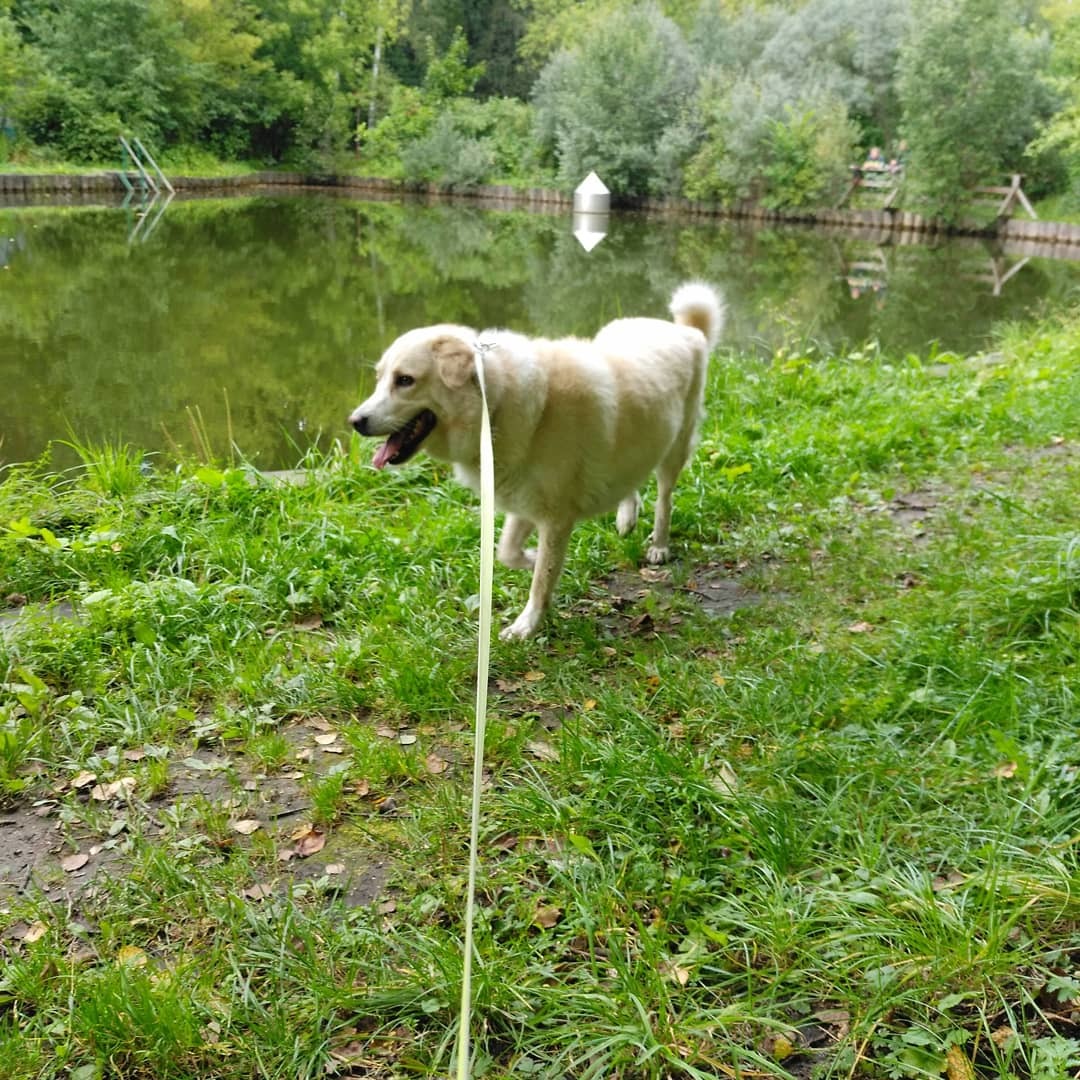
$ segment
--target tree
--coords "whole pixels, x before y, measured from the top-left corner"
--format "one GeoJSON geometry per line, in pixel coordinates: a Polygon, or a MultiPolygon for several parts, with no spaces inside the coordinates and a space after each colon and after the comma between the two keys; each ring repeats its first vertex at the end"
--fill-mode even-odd
{"type": "Polygon", "coordinates": [[[968,198],[970,187],[1001,181],[1002,174],[1020,170],[1025,150],[1041,117],[1049,111],[1049,98],[1041,77],[1047,62],[1047,39],[1035,35],[1022,24],[1018,4],[997,0],[915,0],[911,28],[900,53],[898,90],[903,112],[902,129],[911,146],[907,182],[925,199],[928,211],[955,220],[968,198]]]}
{"type": "Polygon", "coordinates": [[[643,194],[662,190],[658,150],[667,131],[678,124],[696,83],[693,61],[679,28],[651,4],[611,14],[597,31],[574,50],[558,53],[541,72],[535,95],[538,140],[556,165],[560,180],[568,186],[576,184],[594,168],[613,192],[643,194]]]}

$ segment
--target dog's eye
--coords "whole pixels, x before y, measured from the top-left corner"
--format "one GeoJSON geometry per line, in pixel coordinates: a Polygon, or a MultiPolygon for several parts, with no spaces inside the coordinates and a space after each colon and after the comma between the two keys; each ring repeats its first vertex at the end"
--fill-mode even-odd
{"type": "Polygon", "coordinates": [[[397,387],[409,387],[415,384],[415,379],[413,376],[406,374],[398,374],[394,380],[394,385],[397,387]]]}

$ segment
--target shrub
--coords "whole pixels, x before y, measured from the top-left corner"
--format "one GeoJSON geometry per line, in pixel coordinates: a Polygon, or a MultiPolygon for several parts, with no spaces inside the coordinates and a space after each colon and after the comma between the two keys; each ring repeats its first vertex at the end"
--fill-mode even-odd
{"type": "Polygon", "coordinates": [[[541,72],[536,88],[536,134],[543,157],[555,166],[561,183],[573,187],[591,170],[596,170],[613,192],[634,194],[663,193],[663,179],[658,151],[666,132],[678,123],[697,83],[692,58],[679,28],[650,4],[612,13],[589,39],[575,49],[556,55],[541,72]]]}

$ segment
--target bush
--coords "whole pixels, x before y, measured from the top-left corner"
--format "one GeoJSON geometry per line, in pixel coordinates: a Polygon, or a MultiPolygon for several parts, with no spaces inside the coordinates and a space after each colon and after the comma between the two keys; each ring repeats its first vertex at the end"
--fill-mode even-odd
{"type": "Polygon", "coordinates": [[[444,113],[438,120],[430,134],[412,143],[403,150],[401,158],[403,171],[406,178],[419,181],[437,181],[457,187],[475,186],[484,182],[491,173],[495,159],[487,140],[471,138],[456,129],[452,115],[444,113]]]}
{"type": "Polygon", "coordinates": [[[680,122],[697,82],[691,56],[679,28],[650,4],[612,13],[580,47],[554,56],[540,75],[535,95],[536,133],[543,159],[552,162],[563,185],[574,187],[591,169],[596,171],[613,192],[632,194],[664,193],[665,174],[671,171],[661,166],[660,146],[666,133],[680,122]]]}

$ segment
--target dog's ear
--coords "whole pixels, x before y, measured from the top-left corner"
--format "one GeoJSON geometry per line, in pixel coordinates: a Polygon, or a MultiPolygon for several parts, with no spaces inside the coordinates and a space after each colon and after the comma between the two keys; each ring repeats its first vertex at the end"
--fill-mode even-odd
{"type": "Polygon", "coordinates": [[[462,387],[473,377],[475,370],[474,354],[467,344],[459,338],[451,336],[443,336],[432,343],[431,350],[435,359],[438,373],[443,382],[449,387],[455,389],[462,387]]]}

